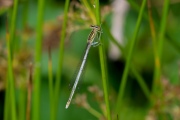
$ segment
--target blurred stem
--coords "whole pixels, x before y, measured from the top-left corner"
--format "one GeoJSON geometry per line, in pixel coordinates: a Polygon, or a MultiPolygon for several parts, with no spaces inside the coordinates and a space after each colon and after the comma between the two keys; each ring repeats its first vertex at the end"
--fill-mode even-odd
{"type": "Polygon", "coordinates": [[[101,119],[101,118],[103,115],[94,109],[89,105],[88,105],[84,108],[91,113],[91,114],[99,119],[101,119]]]}
{"type": "Polygon", "coordinates": [[[18,101],[19,107],[19,120],[24,120],[25,118],[25,113],[26,109],[25,111],[26,96],[26,91],[25,86],[26,88],[25,81],[22,81],[21,84],[19,91],[19,103],[18,101]]]}
{"type": "Polygon", "coordinates": [[[131,68],[130,68],[136,79],[144,93],[147,99],[151,102],[152,101],[151,96],[150,90],[148,88],[145,82],[143,81],[145,81],[135,68],[136,67],[131,66],[131,68]]]}
{"type": "MultiPolygon", "coordinates": [[[[172,35],[167,35],[167,40],[166,40],[168,43],[169,44],[176,49],[176,51],[180,53],[180,44],[175,40],[170,36],[172,35]]],[[[167,33],[168,33],[168,32],[167,31],[167,33]]]]}
{"type": "MultiPolygon", "coordinates": [[[[157,46],[158,48],[156,37],[156,33],[154,23],[152,16],[151,2],[152,1],[148,0],[147,4],[148,2],[148,9],[149,21],[151,33],[153,45],[154,50],[155,64],[154,76],[153,80],[154,82],[159,79],[160,79],[160,76],[158,75],[158,71],[160,71],[160,61],[158,53],[158,49],[157,46]]],[[[153,83],[153,88],[155,85],[154,84],[156,83],[153,83]]]]}
{"type": "Polygon", "coordinates": [[[121,82],[119,91],[118,94],[119,92],[118,96],[116,109],[118,113],[118,111],[119,111],[122,104],[122,99],[123,97],[126,84],[129,70],[131,61],[132,59],[133,47],[134,49],[136,39],[140,26],[140,24],[142,20],[142,16],[145,9],[146,4],[146,0],[143,0],[143,1],[139,14],[135,29],[135,31],[133,35],[131,42],[130,40],[131,44],[130,42],[130,47],[129,52],[127,57],[127,61],[125,65],[125,70],[124,70],[121,82]]]}
{"type": "Polygon", "coordinates": [[[11,26],[10,31],[10,42],[11,40],[10,45],[12,54],[10,55],[13,55],[14,49],[16,45],[15,38],[15,34],[16,20],[17,14],[18,4],[18,0],[14,0],[13,10],[12,11],[11,21],[10,28],[11,26]]]}
{"type": "Polygon", "coordinates": [[[23,12],[22,10],[23,18],[22,22],[23,26],[23,30],[25,30],[27,26],[28,14],[29,4],[29,0],[25,0],[23,6],[23,12]]]}
{"type": "MultiPolygon", "coordinates": [[[[9,113],[10,108],[10,104],[8,103],[12,102],[10,100],[10,95],[9,80],[9,76],[7,72],[6,77],[6,84],[5,82],[6,86],[5,93],[5,98],[4,113],[4,120],[9,120],[9,116],[10,112],[9,113]]],[[[10,41],[9,40],[9,33],[8,26],[9,28],[8,23],[8,18],[7,16],[6,23],[6,40],[10,41]]]]}
{"type": "MultiPolygon", "coordinates": [[[[136,10],[138,13],[140,11],[140,7],[138,3],[136,1],[132,0],[128,0],[129,4],[133,7],[131,8],[135,8],[133,9],[136,10]]],[[[143,17],[148,20],[148,14],[147,16],[146,12],[143,12],[143,17]]]]}
{"type": "MultiPolygon", "coordinates": [[[[144,79],[142,77],[137,71],[133,65],[131,65],[130,68],[132,72],[136,78],[136,79],[143,91],[146,97],[150,100],[151,100],[150,95],[150,91],[147,86],[144,79]]],[[[107,34],[112,42],[118,47],[119,51],[121,51],[123,56],[124,56],[125,59],[127,59],[127,57],[125,53],[124,54],[124,49],[117,41],[113,36],[110,31],[105,21],[104,23],[104,27],[107,34]]]]}
{"type": "MultiPolygon", "coordinates": [[[[16,110],[15,93],[15,87],[13,73],[12,59],[13,53],[13,49],[12,45],[14,45],[13,43],[15,39],[14,38],[15,34],[16,20],[18,4],[18,0],[14,0],[14,3],[12,12],[10,28],[10,35],[9,37],[8,24],[8,20],[6,21],[7,23],[6,27],[7,31],[6,36],[8,56],[8,74],[7,81],[6,85],[7,83],[7,88],[5,89],[9,89],[9,93],[7,90],[6,98],[10,99],[5,101],[8,102],[10,102],[10,107],[9,108],[11,109],[6,108],[6,111],[4,112],[8,112],[8,110],[11,110],[11,114],[12,120],[16,120],[17,118],[16,114],[16,110]],[[8,94],[9,96],[9,97],[7,96],[8,94]]],[[[5,113],[5,119],[8,119],[7,113],[5,113]]],[[[5,106],[8,107],[9,105],[5,106]]],[[[7,104],[9,103],[4,103],[7,104]]]]}
{"type": "Polygon", "coordinates": [[[26,108],[27,106],[26,111],[26,120],[31,120],[30,115],[31,117],[31,106],[32,92],[32,87],[33,83],[32,76],[32,63],[30,63],[29,68],[29,76],[27,90],[27,104],[26,108]]]}
{"type": "Polygon", "coordinates": [[[40,120],[40,91],[41,75],[41,64],[42,42],[43,26],[44,9],[45,2],[43,1],[45,0],[38,0],[38,14],[36,30],[36,40],[35,57],[35,63],[34,78],[33,85],[34,83],[33,88],[34,88],[33,93],[33,101],[32,116],[32,120],[40,120]]]}
{"type": "Polygon", "coordinates": [[[159,68],[156,72],[156,77],[154,77],[158,79],[154,79],[153,84],[153,92],[154,94],[160,96],[158,95],[159,93],[161,97],[162,93],[162,88],[160,80],[162,79],[160,79],[161,77],[161,63],[162,65],[161,60],[162,52],[163,48],[164,36],[166,28],[166,23],[168,14],[169,0],[165,0],[164,2],[162,17],[160,25],[160,29],[158,39],[159,39],[158,44],[158,48],[159,64],[159,68]]]}
{"type": "MultiPolygon", "coordinates": [[[[16,111],[15,96],[15,87],[13,73],[12,59],[11,56],[12,56],[11,51],[11,46],[10,48],[11,44],[11,40],[14,40],[12,39],[7,39],[7,43],[8,55],[8,59],[7,57],[8,61],[8,82],[6,83],[10,84],[8,86],[10,90],[9,96],[10,95],[9,97],[10,101],[10,103],[11,106],[10,107],[11,113],[12,117],[11,115],[12,119],[11,117],[12,120],[16,120],[16,111]]],[[[11,35],[10,38],[12,38],[11,35]]],[[[9,38],[8,36],[7,38],[9,38]]]]}
{"type": "Polygon", "coordinates": [[[5,99],[4,112],[4,120],[9,120],[9,116],[10,112],[9,113],[10,107],[9,102],[10,104],[10,100],[9,95],[10,97],[9,90],[9,85],[8,78],[9,80],[8,75],[8,73],[6,79],[6,84],[5,95],[5,99]]]}
{"type": "Polygon", "coordinates": [[[49,84],[49,88],[50,102],[50,120],[55,120],[55,116],[53,115],[55,115],[54,108],[54,103],[53,99],[54,101],[53,88],[53,77],[52,64],[51,49],[49,46],[49,55],[48,66],[48,70],[49,84]]]}
{"type": "Polygon", "coordinates": [[[169,4],[169,0],[165,0],[164,2],[163,11],[162,18],[160,26],[159,41],[158,45],[159,47],[159,55],[161,61],[162,52],[163,48],[163,44],[164,38],[166,27],[166,23],[168,14],[169,4]]]}
{"type": "Polygon", "coordinates": [[[66,0],[65,4],[64,13],[64,17],[63,24],[61,32],[60,44],[59,51],[58,67],[57,73],[56,75],[55,90],[55,94],[54,99],[55,97],[55,104],[54,102],[55,108],[55,112],[56,112],[55,116],[57,116],[58,106],[59,93],[60,89],[61,78],[62,72],[63,59],[64,55],[64,44],[66,32],[67,22],[68,13],[69,5],[70,0],[66,0]]]}
{"type": "Polygon", "coordinates": [[[91,17],[92,21],[92,23],[95,23],[96,22],[95,15],[92,13],[94,13],[90,6],[90,5],[87,0],[81,0],[81,1],[84,5],[86,8],[88,12],[90,17],[91,17]]]}
{"type": "MultiPolygon", "coordinates": [[[[19,93],[19,100],[20,98],[18,105],[19,103],[19,120],[24,120],[26,117],[26,106],[25,108],[26,100],[26,90],[27,92],[26,87],[25,81],[22,80],[22,81],[19,91],[20,95],[19,93]]],[[[22,14],[23,14],[22,19],[22,29],[24,32],[27,26],[28,12],[28,6],[29,0],[25,0],[23,3],[23,7],[22,14]]],[[[22,44],[25,45],[27,44],[22,44]]]]}
{"type": "Polygon", "coordinates": [[[157,79],[154,79],[153,84],[153,93],[157,95],[159,93],[161,94],[162,90],[160,82],[161,72],[161,58],[163,45],[165,30],[166,25],[166,21],[168,13],[169,0],[165,0],[164,4],[162,17],[160,25],[160,30],[158,40],[159,38],[158,47],[158,53],[157,53],[159,57],[159,69],[156,71],[154,72],[156,72],[155,77],[157,79]],[[157,91],[158,93],[156,93],[157,91]]]}
{"type": "MultiPolygon", "coordinates": [[[[108,83],[107,70],[106,64],[105,53],[103,42],[104,44],[104,42],[100,37],[102,45],[99,45],[99,48],[100,62],[101,67],[102,79],[103,86],[104,96],[106,106],[106,110],[107,114],[106,116],[108,120],[111,120],[110,110],[109,101],[108,88],[107,81],[108,83]]],[[[100,25],[101,24],[100,7],[99,0],[95,0],[95,7],[96,17],[96,21],[97,25],[100,25]]]]}
{"type": "Polygon", "coordinates": [[[122,49],[124,49],[122,45],[118,43],[116,39],[114,38],[109,29],[109,27],[108,27],[106,22],[105,21],[103,25],[107,34],[107,35],[114,44],[118,47],[119,51],[122,51],[120,52],[124,53],[124,50],[122,49]]]}

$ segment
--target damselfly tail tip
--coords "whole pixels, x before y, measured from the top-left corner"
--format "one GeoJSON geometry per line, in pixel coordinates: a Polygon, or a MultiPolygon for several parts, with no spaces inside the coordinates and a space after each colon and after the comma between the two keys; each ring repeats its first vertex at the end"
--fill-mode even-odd
{"type": "Polygon", "coordinates": [[[69,107],[70,101],[68,99],[68,101],[65,108],[67,109],[69,107]]]}
{"type": "Polygon", "coordinates": [[[67,103],[65,108],[67,109],[68,107],[67,103]]]}

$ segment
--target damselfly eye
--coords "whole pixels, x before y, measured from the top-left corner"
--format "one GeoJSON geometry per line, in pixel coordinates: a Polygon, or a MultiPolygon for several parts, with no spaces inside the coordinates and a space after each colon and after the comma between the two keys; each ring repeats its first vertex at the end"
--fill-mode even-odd
{"type": "Polygon", "coordinates": [[[89,27],[94,28],[100,30],[100,27],[95,25],[92,25],[89,27]]]}
{"type": "Polygon", "coordinates": [[[96,26],[96,29],[98,30],[102,29],[98,26],[96,26]]]}
{"type": "Polygon", "coordinates": [[[90,28],[94,28],[95,26],[94,25],[90,25],[90,28]]]}

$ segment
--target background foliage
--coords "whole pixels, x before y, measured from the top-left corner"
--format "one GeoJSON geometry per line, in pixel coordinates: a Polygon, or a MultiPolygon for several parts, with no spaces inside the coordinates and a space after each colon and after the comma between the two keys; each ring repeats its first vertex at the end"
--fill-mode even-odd
{"type": "Polygon", "coordinates": [[[112,25],[112,1],[104,0],[100,1],[100,7],[97,0],[81,0],[79,1],[75,0],[69,1],[51,0],[22,0],[6,1],[0,0],[0,98],[0,118],[6,120],[22,120],[26,119],[41,120],[53,120],[57,119],[68,120],[74,119],[79,120],[98,120],[111,119],[115,120],[119,119],[126,120],[176,120],[180,119],[180,97],[179,92],[180,88],[179,84],[180,76],[180,23],[180,14],[179,10],[180,4],[180,0],[161,0],[157,1],[153,0],[127,0],[130,7],[127,13],[124,17],[125,21],[123,28],[124,44],[122,45],[117,42],[110,30],[112,25]],[[72,102],[69,108],[65,110],[65,105],[68,99],[70,93],[69,84],[73,84],[75,75],[81,60],[85,47],[91,24],[96,24],[101,25],[103,32],[101,39],[102,44],[99,47],[91,48],[84,74],[81,80],[72,102]],[[108,52],[110,48],[109,46],[111,42],[117,46],[122,55],[119,59],[115,60],[110,59],[108,52]]]}

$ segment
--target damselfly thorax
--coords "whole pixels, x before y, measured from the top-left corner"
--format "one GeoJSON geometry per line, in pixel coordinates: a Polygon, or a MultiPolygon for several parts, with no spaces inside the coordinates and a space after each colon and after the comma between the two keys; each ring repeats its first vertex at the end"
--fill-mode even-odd
{"type": "MultiPolygon", "coordinates": [[[[94,25],[89,26],[93,29],[92,30],[89,35],[88,38],[87,42],[90,43],[92,43],[94,40],[98,32],[102,33],[101,32],[101,28],[100,27],[95,25],[94,25]]],[[[98,39],[99,39],[99,38],[98,37],[98,39]]]]}

